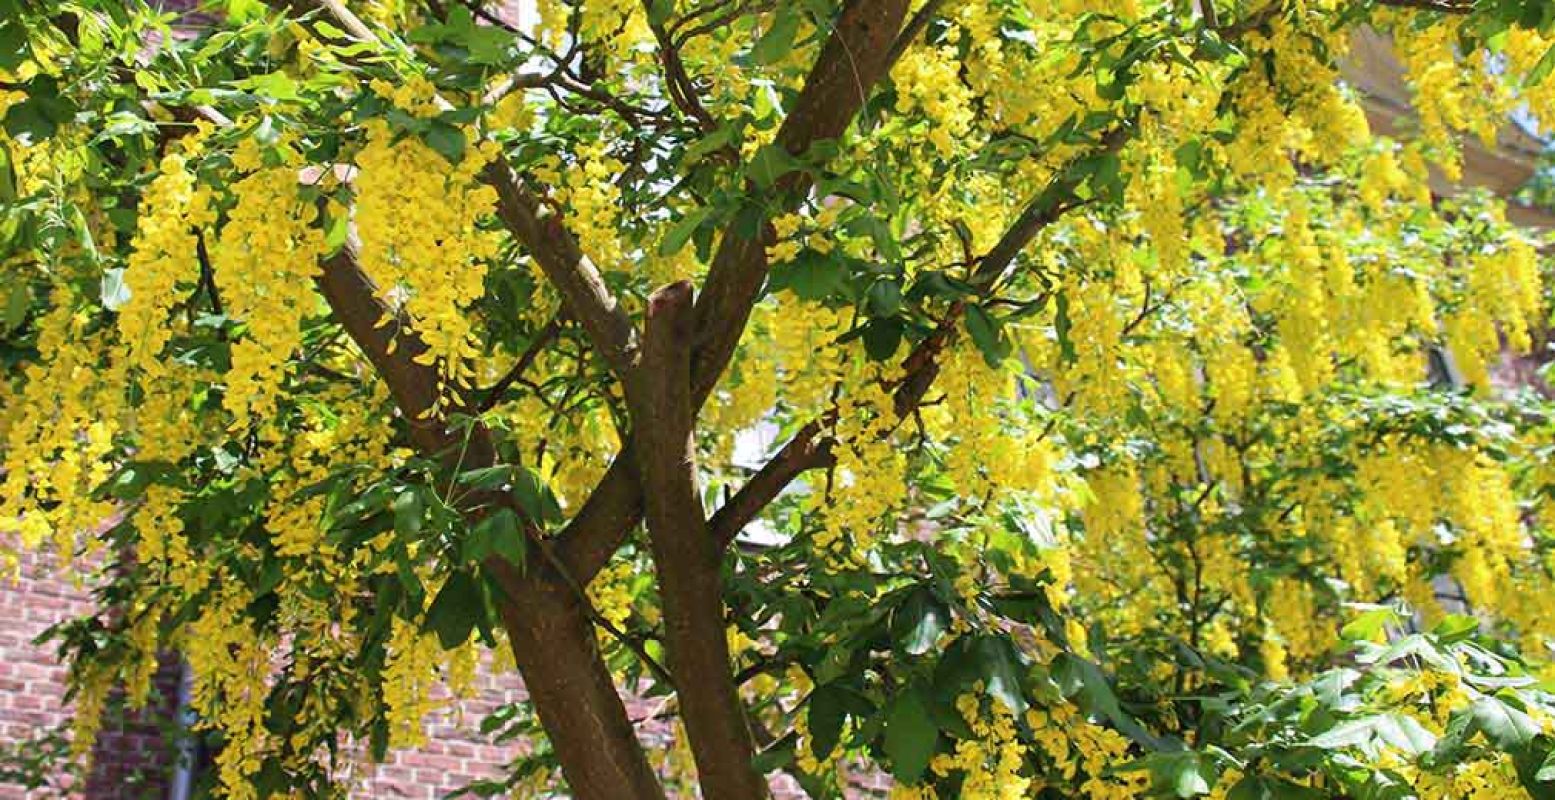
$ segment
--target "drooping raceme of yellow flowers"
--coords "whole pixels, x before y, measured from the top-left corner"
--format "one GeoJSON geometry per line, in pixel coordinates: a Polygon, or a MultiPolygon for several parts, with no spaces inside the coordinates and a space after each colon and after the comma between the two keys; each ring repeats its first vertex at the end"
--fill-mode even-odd
{"type": "MultiPolygon", "coordinates": [[[[61,553],[74,553],[78,538],[86,537],[113,517],[114,505],[93,493],[112,473],[113,437],[117,434],[119,414],[124,406],[124,388],[90,379],[112,355],[101,339],[90,336],[91,316],[77,309],[63,286],[56,289],[54,309],[38,321],[38,348],[53,357],[27,366],[20,396],[7,398],[3,478],[0,482],[0,535],[15,536],[22,548],[36,548],[47,541],[61,553]]],[[[15,567],[14,552],[6,561],[15,567]]]]}
{"type": "MultiPolygon", "coordinates": [[[[477,174],[493,153],[494,144],[484,142],[455,166],[416,137],[397,138],[384,122],[376,120],[367,122],[367,142],[357,157],[355,222],[360,241],[359,259],[362,270],[374,281],[381,299],[393,310],[403,314],[410,328],[428,348],[420,358],[439,367],[442,378],[439,395],[444,403],[471,385],[472,361],[482,354],[473,338],[468,309],[485,291],[486,262],[497,254],[498,235],[477,225],[495,210],[495,192],[477,180],[477,174]]],[[[398,327],[402,321],[389,316],[379,324],[398,327]]]]}
{"type": "Polygon", "coordinates": [[[226,575],[223,589],[201,612],[188,629],[182,645],[194,679],[191,702],[204,726],[221,731],[225,743],[216,757],[217,775],[229,799],[250,800],[257,797],[252,777],[259,771],[266,748],[271,746],[264,726],[265,708],[274,642],[257,635],[246,623],[243,611],[249,600],[240,582],[226,575]]]}
{"type": "Polygon", "coordinates": [[[125,349],[125,366],[155,377],[166,369],[161,353],[173,331],[167,321],[174,308],[196,284],[199,269],[196,259],[197,245],[196,230],[215,222],[207,201],[200,197],[183,155],[166,155],[140,203],[140,217],[123,278],[130,297],[120,309],[116,327],[125,349]]]}
{"type": "Polygon", "coordinates": [[[997,698],[989,697],[985,700],[976,693],[966,693],[956,699],[956,708],[972,731],[974,737],[957,740],[954,754],[936,755],[928,767],[937,775],[946,778],[953,770],[962,773],[963,781],[960,796],[969,800],[1018,800],[1025,797],[1032,781],[1022,776],[1026,748],[1016,736],[1014,715],[997,698]]]}
{"type": "Polygon", "coordinates": [[[324,233],[316,223],[317,208],[301,199],[296,169],[283,166],[259,169],[233,185],[232,190],[238,199],[211,254],[215,281],[232,317],[245,323],[244,335],[233,343],[225,403],[240,426],[273,416],[286,374],[286,366],[301,345],[301,320],[316,310],[317,296],[312,283],[320,271],[319,260],[325,253],[324,233]]]}
{"type": "Polygon", "coordinates": [[[390,723],[389,742],[392,748],[418,747],[426,742],[425,717],[439,706],[431,694],[444,654],[434,634],[421,631],[420,625],[396,618],[393,622],[383,674],[382,691],[386,716],[390,723]]]}

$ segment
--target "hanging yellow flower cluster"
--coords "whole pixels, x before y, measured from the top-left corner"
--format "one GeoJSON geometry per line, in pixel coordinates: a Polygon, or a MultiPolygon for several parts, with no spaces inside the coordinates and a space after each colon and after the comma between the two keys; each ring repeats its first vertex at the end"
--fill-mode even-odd
{"type": "Polygon", "coordinates": [[[184,156],[173,153],[165,157],[140,202],[140,217],[125,268],[124,283],[129,295],[117,318],[118,334],[125,347],[124,365],[153,377],[167,370],[161,353],[172,334],[167,318],[195,285],[198,276],[196,231],[215,222],[208,199],[200,196],[184,156]]]}
{"type": "Polygon", "coordinates": [[[493,153],[491,142],[484,143],[451,168],[446,159],[416,137],[397,137],[384,121],[368,121],[366,143],[356,159],[354,220],[361,243],[359,253],[361,268],[375,282],[380,298],[404,320],[389,316],[379,324],[396,328],[404,324],[428,347],[421,360],[438,365],[443,380],[439,395],[446,404],[454,391],[470,388],[472,360],[482,355],[473,338],[468,309],[485,291],[486,262],[496,255],[500,243],[496,233],[481,228],[478,223],[493,212],[496,198],[493,190],[475,177],[493,153]]]}
{"type": "Polygon", "coordinates": [[[318,302],[313,283],[320,270],[319,260],[325,253],[324,234],[316,223],[317,208],[301,199],[296,169],[280,166],[259,169],[233,184],[232,191],[237,198],[211,254],[214,277],[230,316],[245,323],[243,336],[233,343],[225,403],[239,427],[274,416],[289,362],[301,346],[301,321],[315,310],[318,302]]]}
{"type": "MultiPolygon", "coordinates": [[[[114,439],[124,405],[124,387],[93,379],[111,356],[102,338],[90,335],[92,316],[78,309],[66,286],[55,289],[53,309],[38,321],[38,349],[53,357],[26,366],[20,396],[7,398],[3,476],[0,480],[0,535],[16,536],[22,548],[35,549],[47,540],[62,553],[74,553],[78,537],[85,537],[113,516],[113,504],[93,493],[113,472],[114,439]]],[[[6,553],[7,566],[16,566],[16,552],[6,553]]]]}

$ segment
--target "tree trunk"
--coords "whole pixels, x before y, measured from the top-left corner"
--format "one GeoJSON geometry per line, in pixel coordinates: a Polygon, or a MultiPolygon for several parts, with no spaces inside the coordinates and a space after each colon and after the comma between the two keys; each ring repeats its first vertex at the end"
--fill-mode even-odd
{"type": "Polygon", "coordinates": [[[558,577],[547,579],[515,575],[505,561],[499,567],[504,586],[513,586],[517,603],[504,603],[501,612],[518,667],[545,731],[555,749],[574,796],[582,800],[662,800],[666,796],[648,762],[611,677],[598,651],[594,627],[573,589],[558,577]]]}
{"type": "MultiPolygon", "coordinates": [[[[538,714],[558,754],[565,776],[579,800],[663,800],[664,794],[649,765],[608,670],[599,653],[592,624],[575,587],[551,565],[536,558],[522,574],[500,558],[488,563],[509,596],[500,609],[519,669],[538,714]]],[[[415,336],[401,329],[396,349],[389,346],[396,327],[377,324],[389,311],[377,299],[372,283],[359,268],[350,245],[325,262],[317,285],[340,323],[372,363],[410,425],[414,442],[424,454],[435,457],[463,450],[459,468],[470,469],[492,465],[497,460],[489,431],[477,424],[467,438],[450,430],[443,419],[424,414],[436,402],[437,368],[414,360],[426,349],[415,336]]],[[[505,494],[500,498],[471,496],[468,513],[479,514],[478,506],[492,502],[512,502],[505,494]]]]}
{"type": "Polygon", "coordinates": [[[754,750],[744,710],[733,675],[726,636],[721,575],[722,549],[708,531],[697,486],[690,363],[693,322],[692,289],[688,281],[662,287],[649,298],[639,380],[629,391],[647,527],[662,599],[665,639],[681,711],[704,796],[710,800],[760,800],[768,795],[766,783],[752,765],[754,750]]]}

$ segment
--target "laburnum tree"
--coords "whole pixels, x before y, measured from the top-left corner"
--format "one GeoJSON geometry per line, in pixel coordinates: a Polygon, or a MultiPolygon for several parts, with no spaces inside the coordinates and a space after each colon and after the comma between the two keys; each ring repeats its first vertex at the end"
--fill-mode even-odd
{"type": "Polygon", "coordinates": [[[105,705],[145,703],[161,653],[188,661],[198,725],[215,738],[217,793],[231,798],[343,796],[355,765],[425,741],[424,722],[486,669],[520,675],[529,700],[494,713],[483,729],[531,742],[507,779],[470,785],[472,794],[617,800],[762,798],[784,773],[815,797],[840,797],[855,776],[891,774],[894,798],[1555,798],[1555,582],[1549,502],[1555,409],[1534,393],[1490,382],[1503,353],[1536,352],[1547,326],[1539,240],[1507,224],[1501,198],[1432,196],[1431,177],[1458,178],[1466,140],[1493,140],[1509,120],[1555,126],[1555,6],[1541,0],[547,0],[511,7],[474,0],[229,0],[182,13],[114,0],[0,0],[0,251],[4,310],[0,530],[11,558],[41,548],[95,589],[101,612],[50,631],[71,669],[77,753],[86,754],[105,705]],[[1392,138],[1376,135],[1340,68],[1357,35],[1390,42],[1411,92],[1415,124],[1392,138]],[[657,698],[650,720],[629,716],[622,695],[657,698]],[[638,727],[668,724],[674,741],[646,744],[638,727]]]}

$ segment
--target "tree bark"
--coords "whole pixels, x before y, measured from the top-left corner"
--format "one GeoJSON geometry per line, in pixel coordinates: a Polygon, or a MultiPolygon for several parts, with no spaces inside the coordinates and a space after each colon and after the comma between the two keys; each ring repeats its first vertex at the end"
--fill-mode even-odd
{"type": "MultiPolygon", "coordinates": [[[[874,85],[886,75],[907,12],[908,0],[851,0],[836,22],[790,113],[779,130],[776,141],[791,153],[802,156],[815,142],[840,137],[864,104],[874,85]]],[[[739,235],[732,225],[725,231],[695,307],[696,320],[691,379],[694,412],[700,408],[719,381],[733,354],[767,276],[765,223],[756,238],[739,235]]],[[[592,514],[581,515],[560,534],[558,548],[579,579],[586,580],[606,564],[639,517],[643,497],[622,460],[630,455],[623,451],[591,495],[592,514]]],[[[807,172],[791,172],[779,181],[776,196],[765,197],[771,214],[779,214],[798,204],[801,191],[808,185],[807,172]]]]}
{"type": "MultiPolygon", "coordinates": [[[[507,562],[499,560],[491,566],[516,602],[503,602],[500,611],[524,685],[559,759],[573,795],[581,800],[663,800],[665,795],[644,754],[615,685],[598,652],[594,625],[572,587],[554,573],[537,579],[517,574],[507,562]]],[[[531,563],[531,573],[539,566],[531,563]]]]}
{"type": "Polygon", "coordinates": [[[725,628],[721,567],[723,550],[707,528],[697,484],[690,366],[693,313],[691,284],[683,281],[660,289],[649,298],[637,388],[628,396],[632,406],[638,465],[651,548],[658,576],[670,667],[704,798],[723,800],[758,800],[768,795],[766,783],[752,765],[754,748],[731,666],[725,628]]]}
{"type": "MultiPolygon", "coordinates": [[[[665,796],[648,762],[598,649],[593,626],[573,583],[552,564],[537,557],[522,573],[500,558],[489,563],[506,595],[499,610],[528,693],[557,753],[569,785],[580,800],[662,800],[665,796]]],[[[426,348],[410,329],[398,325],[378,326],[389,310],[378,300],[372,283],[358,267],[350,245],[325,262],[317,284],[337,319],[379,373],[412,430],[413,441],[422,452],[433,456],[461,449],[460,468],[469,469],[493,465],[497,458],[489,430],[477,424],[467,435],[449,429],[445,418],[423,414],[435,403],[437,388],[437,368],[414,361],[426,348]],[[389,343],[396,338],[399,344],[391,351],[389,343]]],[[[523,513],[506,493],[472,496],[463,511],[473,519],[492,503],[505,503],[523,518],[523,513]]],[[[530,540],[538,542],[538,534],[530,529],[530,540]]]]}

